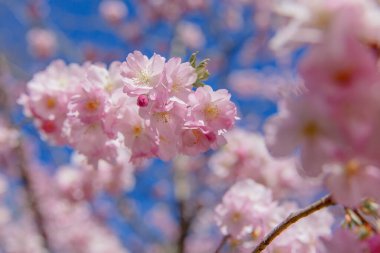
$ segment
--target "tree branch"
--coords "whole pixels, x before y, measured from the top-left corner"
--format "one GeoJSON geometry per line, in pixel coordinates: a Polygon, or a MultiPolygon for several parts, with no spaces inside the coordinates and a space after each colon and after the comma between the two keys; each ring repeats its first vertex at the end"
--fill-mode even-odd
{"type": "Polygon", "coordinates": [[[216,250],[215,249],[215,253],[220,253],[228,239],[230,238],[230,235],[227,235],[223,237],[216,250]]]}
{"type": "Polygon", "coordinates": [[[378,233],[377,228],[363,216],[358,209],[352,209],[353,213],[359,218],[363,225],[370,229],[373,233],[377,234],[378,233]]]}
{"type": "Polygon", "coordinates": [[[271,231],[265,237],[255,248],[252,252],[253,253],[259,253],[263,251],[271,242],[285,230],[290,226],[295,223],[299,220],[310,215],[315,212],[326,207],[330,206],[335,204],[335,203],[330,195],[328,195],[306,207],[305,208],[291,214],[281,223],[277,226],[271,231]]]}
{"type": "Polygon", "coordinates": [[[33,188],[32,181],[30,177],[30,173],[27,168],[26,165],[24,150],[22,146],[21,139],[20,142],[15,149],[18,159],[18,167],[25,191],[26,196],[26,200],[29,207],[35,220],[35,223],[37,231],[41,237],[43,246],[48,252],[52,252],[52,248],[49,241],[48,234],[46,230],[45,223],[42,213],[38,204],[38,199],[33,188]]]}

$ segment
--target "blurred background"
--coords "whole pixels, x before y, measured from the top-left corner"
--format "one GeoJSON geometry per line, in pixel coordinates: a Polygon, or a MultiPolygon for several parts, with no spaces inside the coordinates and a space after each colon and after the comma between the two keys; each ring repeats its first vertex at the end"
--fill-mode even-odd
{"type": "Polygon", "coordinates": [[[210,79],[205,82],[215,88],[227,88],[232,94],[232,100],[238,105],[239,115],[238,127],[261,132],[264,119],[275,112],[277,99],[295,90],[298,82],[293,70],[300,50],[291,57],[275,54],[269,47],[269,41],[280,21],[273,14],[269,1],[255,0],[75,0],[56,1],[40,0],[0,0],[0,103],[3,126],[0,131],[0,145],[10,142],[11,136],[20,134],[10,131],[9,127],[19,129],[23,138],[23,154],[28,168],[26,172],[13,170],[13,164],[21,163],[20,158],[12,159],[12,154],[2,153],[0,167],[3,168],[0,187],[2,202],[0,216],[0,252],[46,252],[46,248],[51,252],[139,252],[214,252],[222,237],[213,220],[213,209],[229,184],[221,181],[208,169],[208,159],[212,152],[200,157],[181,157],[170,163],[151,161],[123,176],[123,186],[116,191],[104,190],[95,191],[91,174],[81,175],[59,172],[72,165],[72,150],[68,147],[51,146],[42,140],[31,120],[24,117],[22,110],[16,101],[33,74],[44,69],[53,59],[62,59],[67,63],[101,62],[107,64],[113,61],[124,61],[128,54],[138,49],[150,57],[155,52],[167,58],[178,56],[187,61],[191,54],[198,51],[198,59],[209,58],[210,79]],[[75,195],[75,201],[62,200],[52,193],[63,189],[75,195]]]}

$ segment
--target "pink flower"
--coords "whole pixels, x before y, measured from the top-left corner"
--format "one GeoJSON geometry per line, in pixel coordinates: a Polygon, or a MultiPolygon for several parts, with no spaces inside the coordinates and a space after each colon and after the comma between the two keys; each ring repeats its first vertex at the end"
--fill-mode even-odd
{"type": "Polygon", "coordinates": [[[90,171],[86,168],[75,168],[68,166],[60,167],[56,176],[56,180],[57,186],[61,193],[64,198],[74,202],[76,201],[89,200],[93,197],[95,189],[95,185],[96,183],[94,179],[94,175],[95,175],[94,171],[90,171]],[[93,180],[88,180],[91,178],[93,180]]]}
{"type": "Polygon", "coordinates": [[[326,174],[326,186],[330,191],[335,201],[345,206],[352,207],[356,207],[366,198],[373,198],[380,201],[380,194],[379,196],[378,186],[380,183],[380,169],[371,165],[363,164],[356,160],[352,160],[344,164],[338,164],[326,165],[325,170],[326,174]]]}
{"type": "Polygon", "coordinates": [[[58,60],[52,62],[45,70],[35,74],[32,80],[27,83],[27,94],[21,95],[18,102],[24,106],[24,113],[29,117],[33,117],[37,126],[41,129],[44,136],[47,140],[57,144],[65,144],[67,141],[62,134],[63,125],[67,117],[68,108],[68,104],[71,97],[79,88],[79,84],[85,77],[85,72],[86,66],[80,66],[75,64],[67,65],[62,61],[58,60]]]}
{"type": "Polygon", "coordinates": [[[365,241],[369,249],[369,252],[371,253],[375,253],[380,252],[380,235],[378,234],[372,236],[366,240],[365,241]]]}
{"type": "Polygon", "coordinates": [[[270,190],[263,186],[254,182],[255,181],[247,179],[239,182],[233,185],[224,196],[222,203],[217,206],[215,210],[217,223],[224,235],[230,235],[236,238],[242,237],[252,232],[263,224],[266,220],[270,212],[267,212],[277,205],[272,199],[272,195],[270,190]]]}
{"type": "Polygon", "coordinates": [[[84,155],[88,158],[88,162],[96,167],[98,166],[98,161],[102,159],[109,162],[114,165],[116,157],[116,144],[110,141],[113,140],[109,138],[104,131],[102,125],[98,122],[87,124],[82,122],[76,118],[70,118],[65,125],[66,135],[68,136],[70,145],[80,153],[84,155]]]}
{"type": "Polygon", "coordinates": [[[112,111],[110,113],[115,120],[111,125],[105,128],[112,128],[110,131],[120,132],[123,136],[125,146],[131,149],[131,162],[138,163],[142,159],[147,158],[151,158],[157,155],[158,147],[158,142],[156,132],[152,130],[149,126],[149,121],[146,120],[140,117],[138,113],[138,106],[134,103],[131,107],[128,101],[124,101],[124,103],[122,103],[112,111]]]}
{"type": "Polygon", "coordinates": [[[148,214],[147,217],[150,221],[150,222],[154,227],[158,228],[160,232],[163,236],[169,240],[174,240],[178,234],[177,224],[173,218],[171,213],[167,206],[162,204],[156,204],[148,214]]]}
{"type": "Polygon", "coordinates": [[[375,83],[379,77],[377,65],[377,60],[369,47],[364,45],[358,38],[349,33],[351,31],[345,31],[342,35],[337,32],[324,40],[322,44],[314,47],[303,60],[300,65],[300,72],[305,82],[305,86],[312,94],[321,93],[322,97],[330,99],[326,101],[339,101],[344,98],[350,99],[358,93],[367,92],[375,83]],[[355,59],[353,62],[347,59],[355,59]]]}
{"type": "Polygon", "coordinates": [[[310,96],[288,99],[280,108],[280,113],[268,120],[265,126],[266,143],[271,154],[277,157],[282,157],[292,155],[296,148],[300,148],[301,164],[307,174],[313,176],[320,174],[323,164],[333,157],[337,149],[336,145],[342,144],[340,133],[336,130],[336,126],[334,126],[332,120],[327,117],[329,112],[324,104],[310,96]]]}
{"type": "Polygon", "coordinates": [[[250,178],[254,179],[256,181],[260,181],[262,178],[262,171],[265,170],[267,165],[272,158],[270,156],[265,145],[264,139],[258,134],[245,131],[241,129],[234,129],[225,135],[227,143],[224,147],[216,152],[209,160],[209,165],[216,175],[222,178],[229,178],[233,180],[239,179],[250,178]]]}
{"type": "Polygon", "coordinates": [[[164,85],[167,87],[171,96],[181,99],[183,101],[187,102],[187,97],[191,92],[193,85],[196,81],[197,77],[195,70],[188,62],[182,64],[180,58],[172,58],[168,60],[165,66],[165,77],[163,80],[164,85]]]}
{"type": "Polygon", "coordinates": [[[349,253],[364,253],[366,249],[364,243],[359,240],[354,233],[349,230],[345,229],[338,229],[333,235],[332,237],[328,238],[328,237],[323,239],[324,249],[323,253],[324,252],[329,253],[336,253],[340,252],[349,253]]]}
{"type": "Polygon", "coordinates": [[[228,130],[233,127],[234,124],[237,117],[237,110],[235,104],[230,101],[230,95],[227,90],[220,89],[214,92],[210,86],[203,86],[205,87],[200,87],[193,93],[189,95],[189,102],[191,106],[191,114],[193,119],[200,121],[208,127],[214,131],[223,130],[228,130]]]}
{"type": "Polygon", "coordinates": [[[287,75],[279,75],[278,73],[274,73],[271,69],[265,70],[265,69],[260,71],[244,70],[235,71],[230,74],[228,78],[228,83],[231,88],[241,96],[249,98],[257,96],[264,97],[271,100],[276,100],[287,97],[301,94],[305,92],[305,90],[302,81],[298,78],[294,78],[287,75]]]}
{"type": "Polygon", "coordinates": [[[135,51],[127,55],[126,61],[122,63],[121,69],[121,73],[123,77],[124,87],[124,92],[131,96],[135,96],[148,93],[160,83],[162,79],[165,63],[165,59],[159,55],[155,54],[149,59],[139,51],[135,51]]]}
{"type": "Polygon", "coordinates": [[[181,136],[182,141],[181,143],[182,145],[180,149],[184,154],[189,155],[196,155],[206,151],[211,148],[215,149],[226,143],[225,139],[223,136],[216,133],[206,127],[193,122],[188,122],[185,126],[182,131],[181,136]]]}
{"type": "Polygon", "coordinates": [[[72,116],[77,117],[84,123],[89,124],[101,121],[100,120],[104,117],[108,95],[104,90],[98,87],[91,87],[91,85],[86,86],[84,83],[82,90],[79,94],[75,95],[71,98],[71,110],[72,116]]]}
{"type": "Polygon", "coordinates": [[[117,0],[104,0],[99,4],[99,9],[100,13],[105,20],[111,24],[117,24],[121,22],[127,15],[128,13],[128,9],[124,2],[117,0]]]}
{"type": "Polygon", "coordinates": [[[34,28],[30,30],[29,30],[27,34],[27,40],[30,52],[37,57],[42,58],[48,58],[52,56],[56,51],[57,47],[57,39],[55,33],[51,31],[44,29],[38,28],[34,28]]]}
{"type": "Polygon", "coordinates": [[[184,45],[191,49],[198,49],[203,47],[206,42],[205,36],[204,35],[200,27],[194,23],[182,21],[182,22],[178,24],[177,29],[177,31],[179,38],[184,45]]]}

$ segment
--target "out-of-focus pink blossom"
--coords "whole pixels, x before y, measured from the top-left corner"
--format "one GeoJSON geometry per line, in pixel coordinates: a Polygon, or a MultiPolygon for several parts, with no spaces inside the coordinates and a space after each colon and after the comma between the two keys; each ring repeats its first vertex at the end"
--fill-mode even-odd
{"type": "Polygon", "coordinates": [[[339,101],[345,97],[352,97],[356,93],[360,93],[372,88],[379,76],[378,69],[376,65],[376,58],[372,51],[354,36],[346,33],[342,35],[336,34],[319,45],[315,46],[305,57],[300,64],[300,73],[305,82],[305,86],[309,89],[311,93],[320,93],[328,99],[334,102],[339,101]],[[356,61],[347,61],[348,54],[356,61]]]}
{"type": "Polygon", "coordinates": [[[80,81],[84,78],[85,74],[84,68],[75,64],[67,65],[62,61],[58,60],[52,62],[45,71],[38,72],[28,84],[28,89],[27,94],[22,94],[18,102],[24,106],[24,113],[29,117],[33,117],[37,125],[41,128],[43,136],[52,143],[61,144],[65,143],[67,141],[61,132],[65,120],[67,116],[69,100],[75,91],[78,89],[80,81]]]}
{"type": "Polygon", "coordinates": [[[0,168],[7,169],[11,169],[9,165],[14,164],[14,155],[11,154],[14,153],[15,149],[19,144],[20,138],[20,133],[15,129],[13,129],[7,126],[4,122],[0,121],[0,168]]]}
{"type": "Polygon", "coordinates": [[[380,197],[377,188],[380,182],[380,172],[379,168],[361,163],[356,160],[352,160],[344,164],[334,164],[325,166],[326,180],[326,185],[329,190],[336,201],[341,204],[352,208],[356,207],[366,198],[380,199],[380,197]]]}
{"type": "Polygon", "coordinates": [[[166,206],[162,205],[156,205],[148,215],[149,223],[159,229],[160,233],[164,233],[163,234],[167,240],[175,240],[177,235],[178,235],[178,230],[175,221],[171,215],[170,211],[166,206]]]}
{"type": "Polygon", "coordinates": [[[54,55],[57,49],[57,40],[56,36],[53,31],[48,30],[46,29],[38,28],[34,28],[30,30],[29,30],[27,34],[27,40],[30,52],[34,55],[39,58],[48,58],[54,55]]]}
{"type": "Polygon", "coordinates": [[[268,187],[272,190],[274,196],[279,198],[288,196],[290,192],[296,194],[294,191],[298,192],[302,190],[305,195],[311,194],[317,183],[311,180],[307,180],[301,177],[298,172],[295,158],[287,159],[278,159],[271,157],[265,145],[264,138],[257,133],[250,132],[239,129],[235,129],[226,134],[227,144],[210,158],[209,162],[209,166],[214,173],[225,182],[228,182],[250,178],[268,187]]]}
{"type": "Polygon", "coordinates": [[[228,192],[224,195],[222,203],[215,208],[217,224],[220,226],[223,235],[230,235],[234,237],[239,238],[253,232],[257,227],[261,227],[268,217],[270,213],[269,210],[273,209],[277,204],[272,199],[271,191],[263,186],[254,182],[254,181],[247,179],[248,180],[241,181],[232,186],[228,192]]]}
{"type": "Polygon", "coordinates": [[[191,49],[198,49],[204,46],[205,42],[205,38],[203,33],[200,27],[194,23],[182,21],[182,22],[178,24],[177,29],[177,31],[179,38],[183,44],[187,47],[191,49]]]}
{"type": "Polygon", "coordinates": [[[231,88],[241,96],[244,97],[258,96],[267,98],[272,100],[276,100],[284,98],[290,96],[298,95],[304,93],[305,89],[301,81],[302,80],[293,80],[285,76],[280,76],[277,74],[270,71],[263,71],[241,70],[239,71],[235,71],[230,74],[228,78],[228,82],[231,88]]]}
{"type": "Polygon", "coordinates": [[[127,15],[128,13],[128,9],[124,2],[119,0],[104,0],[100,3],[99,8],[99,10],[101,15],[105,20],[111,24],[117,24],[121,22],[127,15]]]}
{"type": "Polygon", "coordinates": [[[341,142],[341,135],[328,117],[328,109],[322,102],[310,97],[306,96],[293,99],[289,99],[280,108],[280,113],[270,119],[265,126],[266,138],[266,143],[271,154],[277,157],[282,157],[292,155],[296,148],[300,146],[301,154],[301,164],[305,172],[309,175],[316,176],[321,173],[323,164],[329,161],[328,159],[333,157],[336,151],[337,147],[341,142]]]}
{"type": "Polygon", "coordinates": [[[375,253],[380,252],[380,235],[378,234],[376,235],[374,235],[369,238],[365,240],[365,244],[366,243],[370,253],[375,253]]]}
{"type": "Polygon", "coordinates": [[[362,253],[367,252],[365,244],[357,238],[357,236],[351,231],[347,229],[337,229],[331,237],[327,237],[323,239],[324,249],[322,252],[331,253],[343,252],[348,253],[362,253]]]}

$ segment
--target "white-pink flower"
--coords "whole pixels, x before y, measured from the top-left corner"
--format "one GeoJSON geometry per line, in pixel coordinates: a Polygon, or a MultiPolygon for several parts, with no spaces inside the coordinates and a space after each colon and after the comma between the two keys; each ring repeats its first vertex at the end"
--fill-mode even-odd
{"type": "Polygon", "coordinates": [[[239,182],[232,186],[224,196],[221,204],[218,205],[215,210],[217,223],[224,235],[230,235],[236,238],[243,237],[258,228],[262,228],[265,222],[271,213],[270,210],[276,207],[277,203],[272,200],[272,194],[270,190],[262,185],[258,184],[252,180],[248,179],[239,182]]]}
{"type": "Polygon", "coordinates": [[[378,190],[378,186],[380,183],[380,169],[374,166],[363,163],[357,160],[352,159],[344,164],[332,164],[326,165],[324,169],[326,174],[325,176],[326,184],[336,202],[345,206],[354,208],[358,206],[361,202],[367,198],[372,198],[376,200],[380,200],[380,195],[378,190]]]}
{"type": "Polygon", "coordinates": [[[182,63],[180,58],[175,57],[168,60],[165,66],[165,76],[163,82],[167,89],[168,89],[171,96],[181,99],[183,101],[187,101],[187,97],[191,92],[193,85],[196,81],[197,77],[195,70],[188,62],[182,63]]]}
{"type": "Polygon", "coordinates": [[[154,54],[150,59],[139,51],[135,51],[127,55],[126,61],[122,63],[121,69],[121,73],[123,77],[124,87],[124,92],[131,96],[135,96],[143,94],[147,94],[161,82],[163,76],[163,72],[165,64],[165,58],[164,58],[157,54],[154,54]]]}
{"type": "Polygon", "coordinates": [[[321,101],[309,96],[293,98],[288,99],[285,104],[281,105],[279,114],[274,116],[268,120],[265,126],[266,141],[268,148],[272,155],[279,157],[291,156],[299,147],[301,164],[305,172],[309,175],[316,176],[320,174],[323,164],[327,162],[336,155],[341,144],[341,134],[337,131],[336,127],[328,116],[329,112],[325,104],[321,101]]]}
{"type": "Polygon", "coordinates": [[[30,30],[29,30],[27,34],[27,40],[30,52],[37,57],[42,58],[48,58],[52,56],[56,52],[58,45],[56,36],[54,32],[50,30],[39,28],[34,28],[30,30]]]}
{"type": "Polygon", "coordinates": [[[121,22],[127,15],[128,13],[128,9],[124,2],[119,0],[104,0],[100,3],[99,8],[99,10],[101,15],[105,20],[111,24],[117,24],[121,22]]]}
{"type": "Polygon", "coordinates": [[[231,96],[226,89],[220,89],[215,91],[209,86],[203,86],[205,87],[200,87],[193,93],[189,95],[189,102],[191,106],[191,117],[196,121],[201,121],[204,125],[208,127],[213,131],[224,130],[222,131],[228,130],[233,127],[234,124],[237,117],[237,110],[235,104],[230,101],[231,96]]]}

